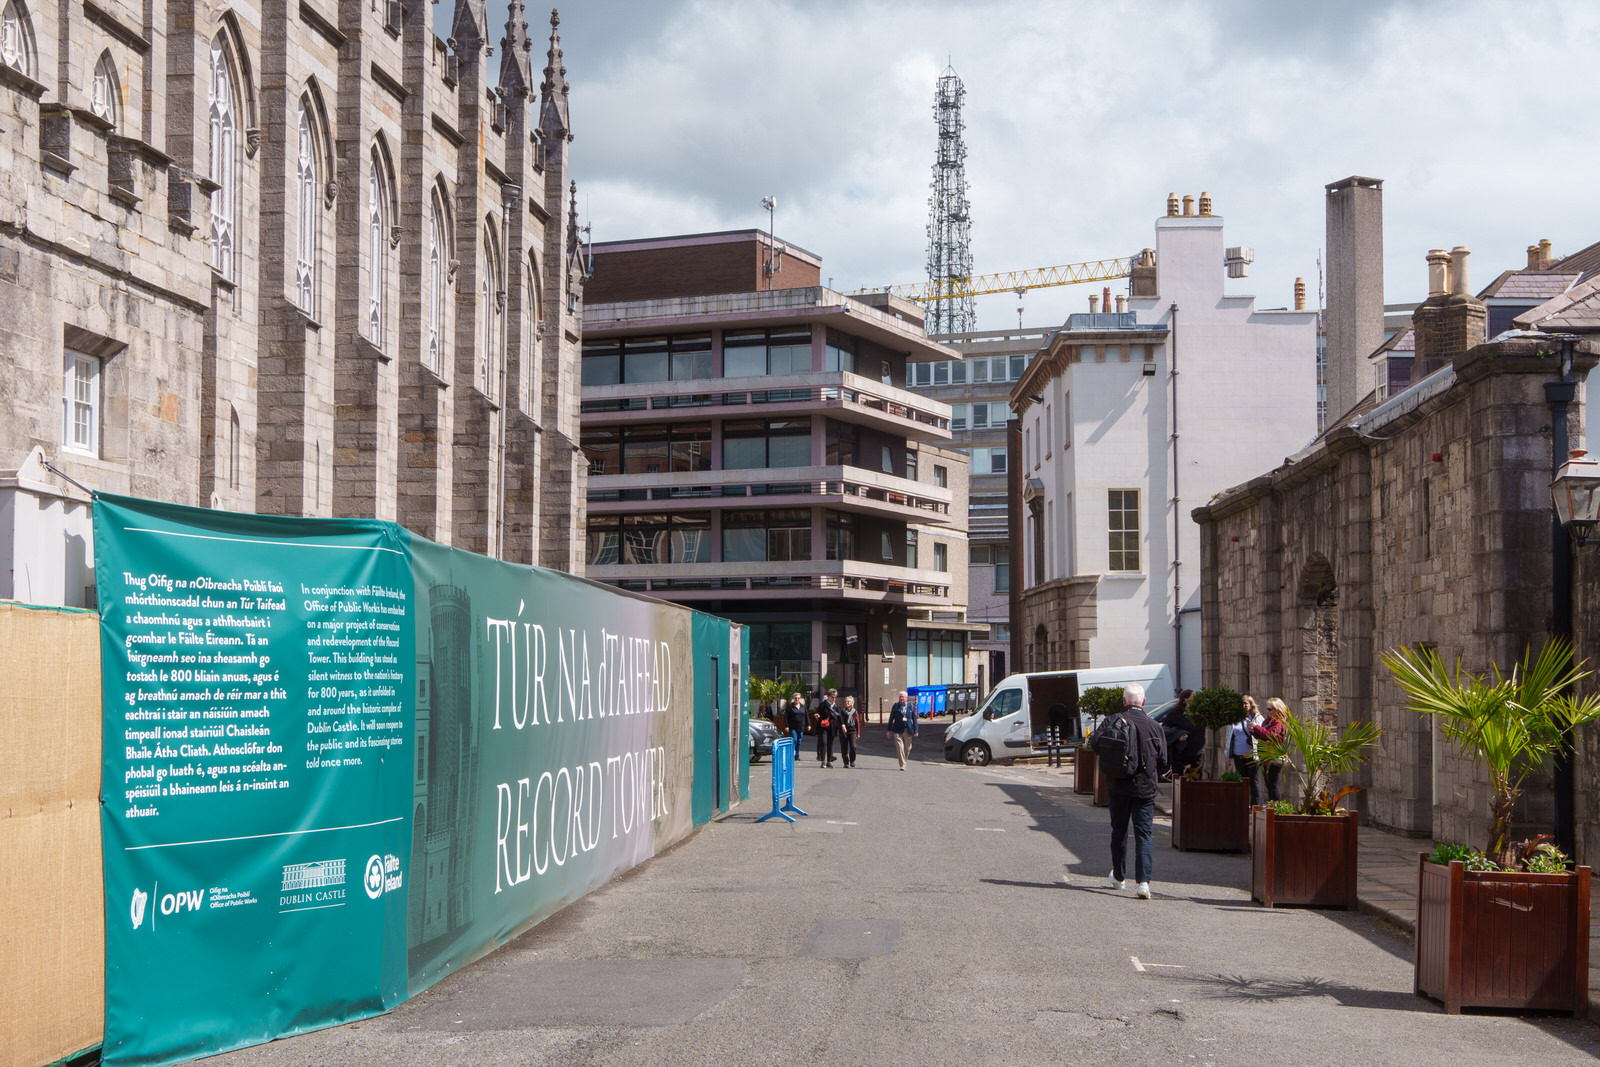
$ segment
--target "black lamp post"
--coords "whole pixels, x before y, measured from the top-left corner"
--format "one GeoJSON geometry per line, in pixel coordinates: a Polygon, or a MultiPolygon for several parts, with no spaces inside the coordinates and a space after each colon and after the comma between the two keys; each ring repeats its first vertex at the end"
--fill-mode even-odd
{"type": "MultiPolygon", "coordinates": [[[[1551,410],[1554,475],[1551,489],[1556,512],[1552,533],[1552,621],[1555,636],[1571,643],[1573,635],[1571,591],[1571,555],[1573,539],[1583,546],[1600,518],[1600,465],[1586,458],[1584,450],[1568,450],[1568,412],[1578,387],[1572,373],[1573,337],[1561,336],[1561,380],[1544,384],[1551,410]]],[[[1572,740],[1565,735],[1553,761],[1554,823],[1556,845],[1569,855],[1575,855],[1574,788],[1572,740]]]]}

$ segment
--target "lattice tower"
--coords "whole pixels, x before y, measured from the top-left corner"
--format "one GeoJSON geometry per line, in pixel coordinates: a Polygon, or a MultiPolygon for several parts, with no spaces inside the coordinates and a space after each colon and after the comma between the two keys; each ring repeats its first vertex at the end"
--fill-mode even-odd
{"type": "MultiPolygon", "coordinates": [[[[934,112],[938,134],[937,158],[932,171],[927,264],[930,293],[960,293],[961,284],[972,275],[972,262],[969,233],[970,213],[965,167],[964,125],[961,113],[965,95],[963,83],[952,67],[947,67],[936,84],[934,112]]],[[[975,302],[970,293],[932,300],[927,304],[926,333],[940,335],[972,331],[976,327],[975,302]]]]}

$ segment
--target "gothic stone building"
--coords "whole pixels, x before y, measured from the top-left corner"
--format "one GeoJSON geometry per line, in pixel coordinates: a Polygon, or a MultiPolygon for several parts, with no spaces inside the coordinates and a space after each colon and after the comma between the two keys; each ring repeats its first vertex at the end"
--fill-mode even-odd
{"type": "Polygon", "coordinates": [[[491,30],[484,0],[456,0],[450,40],[436,36],[425,0],[92,0],[80,8],[3,0],[0,33],[0,409],[0,595],[51,603],[83,604],[89,555],[83,487],[202,506],[298,516],[378,516],[447,544],[567,570],[580,569],[586,472],[576,441],[583,271],[568,176],[568,90],[554,15],[542,84],[536,84],[521,3],[511,4],[496,84],[489,84],[491,30]]]}

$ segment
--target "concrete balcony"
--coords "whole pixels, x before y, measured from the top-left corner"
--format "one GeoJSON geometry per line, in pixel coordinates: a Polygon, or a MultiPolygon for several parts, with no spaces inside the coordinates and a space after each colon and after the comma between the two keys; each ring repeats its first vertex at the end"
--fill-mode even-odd
{"type": "Polygon", "coordinates": [[[837,371],[801,374],[584,387],[582,391],[582,419],[585,426],[622,425],[632,423],[658,424],[669,421],[701,421],[711,418],[775,417],[817,413],[917,440],[950,440],[950,407],[920,394],[853,373],[837,371]]]}
{"type": "Polygon", "coordinates": [[[710,508],[805,508],[821,506],[929,525],[948,523],[953,494],[949,489],[856,467],[835,465],[829,466],[590,476],[588,483],[588,510],[591,515],[652,511],[703,510],[710,508]]]}
{"type": "Polygon", "coordinates": [[[773,562],[729,562],[690,564],[587,565],[585,577],[676,601],[701,600],[770,600],[774,598],[825,598],[939,608],[952,606],[949,573],[851,560],[804,560],[773,562]]]}

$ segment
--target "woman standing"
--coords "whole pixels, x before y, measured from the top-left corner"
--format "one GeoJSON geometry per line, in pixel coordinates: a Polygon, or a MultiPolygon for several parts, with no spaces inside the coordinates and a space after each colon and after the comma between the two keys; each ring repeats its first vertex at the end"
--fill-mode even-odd
{"type": "Polygon", "coordinates": [[[846,768],[853,768],[856,762],[857,750],[856,741],[860,734],[860,715],[856,708],[855,696],[845,696],[844,706],[839,718],[840,738],[840,754],[846,768]]]}
{"type": "MultiPolygon", "coordinates": [[[[1284,715],[1287,710],[1285,702],[1275,696],[1267,701],[1265,717],[1251,730],[1256,741],[1282,742],[1286,734],[1284,715]]],[[[1283,760],[1273,760],[1261,765],[1264,781],[1266,800],[1271,801],[1281,800],[1280,778],[1283,768],[1283,760]]]]}
{"type": "Polygon", "coordinates": [[[800,740],[805,731],[808,717],[804,694],[797,690],[793,695],[790,703],[785,710],[785,724],[789,734],[794,740],[797,759],[798,757],[800,740]]]}
{"type": "Polygon", "coordinates": [[[1252,807],[1261,805],[1260,785],[1257,776],[1255,728],[1262,720],[1255,701],[1247,694],[1243,699],[1245,718],[1233,728],[1230,737],[1228,752],[1235,769],[1242,779],[1249,783],[1250,803],[1252,807]]]}

